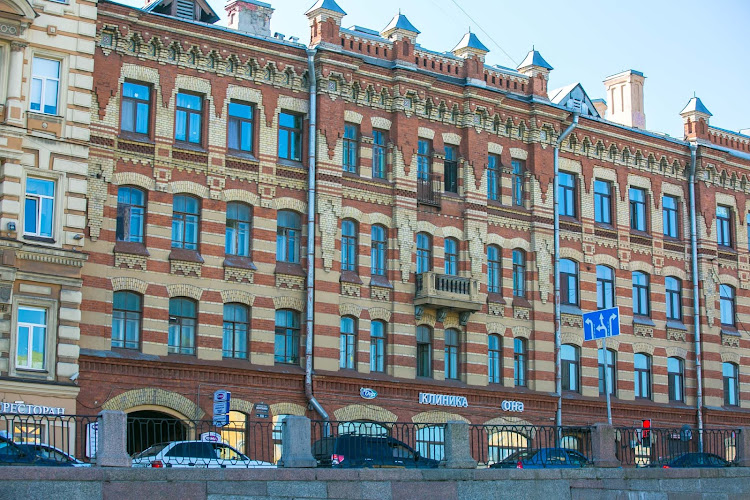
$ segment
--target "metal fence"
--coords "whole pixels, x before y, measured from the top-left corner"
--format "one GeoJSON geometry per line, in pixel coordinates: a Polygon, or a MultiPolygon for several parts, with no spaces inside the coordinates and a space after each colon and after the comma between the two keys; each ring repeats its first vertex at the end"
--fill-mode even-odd
{"type": "MultiPolygon", "coordinates": [[[[521,425],[470,425],[470,440],[472,457],[478,462],[479,467],[487,467],[493,464],[506,462],[515,467],[521,455],[528,458],[532,457],[543,450],[556,450],[560,449],[571,450],[586,458],[575,462],[581,466],[588,465],[592,458],[591,447],[591,428],[585,427],[568,427],[521,425]]],[[[543,453],[545,459],[538,462],[543,466],[552,459],[553,454],[549,451],[543,453]]]]}
{"type": "Polygon", "coordinates": [[[231,421],[226,425],[217,428],[211,420],[184,420],[172,418],[159,418],[129,417],[127,423],[127,451],[132,457],[134,467],[177,468],[185,467],[202,468],[273,468],[281,457],[281,425],[273,422],[231,421]]]}
{"type": "Polygon", "coordinates": [[[311,425],[312,452],[318,463],[318,467],[345,467],[350,468],[375,467],[436,468],[444,456],[444,437],[445,425],[433,423],[340,421],[336,422],[313,421],[311,425]]]}
{"type": "Polygon", "coordinates": [[[47,415],[4,413],[0,415],[0,463],[8,464],[78,466],[89,466],[95,459],[98,442],[99,423],[97,416],[71,415],[47,415]]]}
{"type": "MultiPolygon", "coordinates": [[[[624,427],[615,427],[616,441],[616,456],[621,462],[623,466],[646,467],[663,467],[680,458],[684,459],[686,454],[701,452],[699,432],[688,426],[677,429],[664,429],[654,428],[648,429],[624,427]]],[[[729,462],[734,462],[737,458],[737,443],[740,431],[735,429],[703,429],[703,452],[715,455],[729,462]]]]}

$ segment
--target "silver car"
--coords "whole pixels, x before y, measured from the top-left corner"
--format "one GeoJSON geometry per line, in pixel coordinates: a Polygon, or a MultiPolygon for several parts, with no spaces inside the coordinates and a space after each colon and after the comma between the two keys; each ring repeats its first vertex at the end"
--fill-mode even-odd
{"type": "Polygon", "coordinates": [[[174,468],[276,468],[273,463],[256,460],[252,460],[234,448],[226,444],[218,442],[192,441],[177,441],[173,442],[156,444],[141,452],[134,455],[132,461],[132,467],[174,468]]]}

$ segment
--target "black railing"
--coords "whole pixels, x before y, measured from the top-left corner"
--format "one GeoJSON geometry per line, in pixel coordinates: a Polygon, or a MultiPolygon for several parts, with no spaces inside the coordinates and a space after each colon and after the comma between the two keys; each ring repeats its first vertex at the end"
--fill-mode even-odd
{"type": "MultiPolygon", "coordinates": [[[[0,464],[36,465],[47,466],[52,465],[81,467],[90,465],[95,459],[99,438],[99,422],[97,416],[4,413],[0,415],[0,464]]],[[[23,411],[34,412],[36,408],[44,408],[31,405],[23,405],[23,411]]]]}
{"type": "Polygon", "coordinates": [[[313,421],[311,430],[312,440],[312,452],[318,463],[318,467],[349,468],[388,467],[417,468],[436,468],[444,456],[444,424],[401,422],[367,422],[347,421],[333,422],[313,421]]]}
{"type": "Polygon", "coordinates": [[[281,455],[281,423],[270,421],[259,422],[243,420],[230,422],[226,425],[218,427],[208,420],[186,420],[171,418],[151,418],[129,417],[127,423],[127,450],[133,459],[133,467],[149,467],[244,468],[257,468],[274,467],[281,455]]]}
{"type": "Polygon", "coordinates": [[[430,173],[432,174],[420,174],[417,179],[417,199],[418,203],[437,207],[441,207],[441,179],[439,174],[430,173]]]}
{"type": "Polygon", "coordinates": [[[570,466],[582,467],[591,465],[592,452],[591,445],[591,429],[587,427],[566,427],[523,425],[470,425],[470,434],[471,452],[479,467],[490,466],[516,468],[519,461],[534,464],[540,467],[561,465],[561,462],[570,466]]]}
{"type": "MultiPolygon", "coordinates": [[[[616,455],[623,466],[646,467],[659,467],[668,466],[675,461],[690,460],[689,454],[697,453],[701,451],[699,434],[697,430],[687,427],[676,429],[646,429],[638,428],[616,427],[616,455]]],[[[737,458],[737,443],[740,431],[735,429],[703,429],[703,453],[715,455],[728,462],[734,462],[737,458]]]]}
{"type": "Polygon", "coordinates": [[[462,277],[440,274],[435,274],[435,290],[443,292],[467,295],[471,295],[471,279],[462,277]]]}

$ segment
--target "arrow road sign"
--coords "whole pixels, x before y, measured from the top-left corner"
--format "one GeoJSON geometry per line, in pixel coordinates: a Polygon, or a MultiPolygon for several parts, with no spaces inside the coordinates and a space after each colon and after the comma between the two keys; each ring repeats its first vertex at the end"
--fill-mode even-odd
{"type": "Polygon", "coordinates": [[[583,314],[584,340],[586,341],[599,339],[616,336],[620,335],[619,309],[617,306],[612,308],[594,311],[583,314]]]}

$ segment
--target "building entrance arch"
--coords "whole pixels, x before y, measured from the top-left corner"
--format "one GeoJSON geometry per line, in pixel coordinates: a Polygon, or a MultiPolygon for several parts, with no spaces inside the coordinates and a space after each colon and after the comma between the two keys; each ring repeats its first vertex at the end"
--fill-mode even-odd
{"type": "Polygon", "coordinates": [[[153,409],[142,409],[127,413],[127,452],[131,455],[142,452],[152,446],[161,443],[194,439],[194,430],[183,420],[170,413],[153,409]]]}

